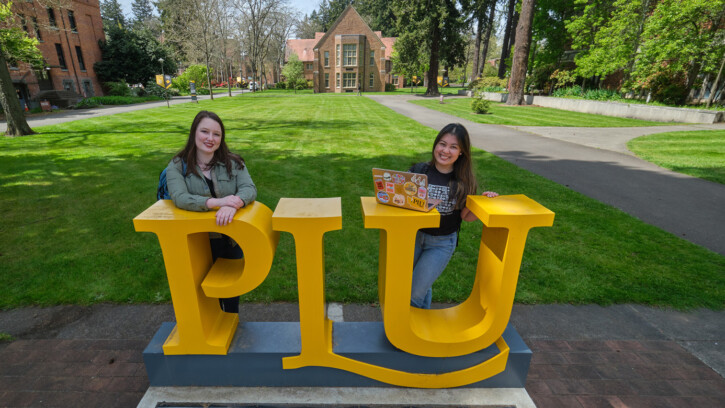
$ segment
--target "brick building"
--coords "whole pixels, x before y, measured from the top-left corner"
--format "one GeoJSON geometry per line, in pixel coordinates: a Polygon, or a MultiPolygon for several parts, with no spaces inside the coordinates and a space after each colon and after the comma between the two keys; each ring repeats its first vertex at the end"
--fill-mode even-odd
{"type": "Polygon", "coordinates": [[[356,92],[359,84],[362,91],[385,91],[385,83],[391,83],[400,88],[404,83],[404,77],[392,75],[390,58],[396,38],[382,37],[381,31],[372,31],[353,7],[349,5],[326,33],[315,33],[315,39],[292,39],[287,41],[286,61],[291,53],[296,53],[302,62],[305,78],[313,81],[315,93],[336,92],[356,92]]]}
{"type": "Polygon", "coordinates": [[[33,70],[28,64],[20,63],[9,65],[12,81],[22,102],[30,108],[38,106],[38,101],[34,99],[40,91],[59,90],[71,91],[86,97],[102,95],[102,89],[93,69],[94,63],[101,60],[101,52],[97,41],[105,39],[98,0],[62,0],[42,3],[37,0],[22,0],[13,2],[13,10],[18,16],[23,29],[32,37],[39,39],[39,47],[46,64],[45,69],[33,70]]]}

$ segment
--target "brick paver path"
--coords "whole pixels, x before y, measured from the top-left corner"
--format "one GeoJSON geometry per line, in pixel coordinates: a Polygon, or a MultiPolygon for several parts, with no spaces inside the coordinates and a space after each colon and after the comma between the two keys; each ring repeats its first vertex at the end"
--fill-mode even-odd
{"type": "Polygon", "coordinates": [[[526,389],[539,408],[587,408],[592,407],[666,408],[725,407],[725,379],[692,355],[675,342],[669,341],[554,341],[526,340],[533,353],[526,389]]]}
{"type": "Polygon", "coordinates": [[[101,407],[105,408],[122,407],[135,407],[141,399],[149,386],[142,358],[142,352],[148,342],[136,340],[19,340],[11,343],[0,350],[0,407],[101,407]]]}

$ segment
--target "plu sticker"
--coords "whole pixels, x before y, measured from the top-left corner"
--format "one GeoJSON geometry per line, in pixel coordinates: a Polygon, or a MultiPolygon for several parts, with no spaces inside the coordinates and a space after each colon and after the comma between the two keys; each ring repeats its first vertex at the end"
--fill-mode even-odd
{"type": "Polygon", "coordinates": [[[389,193],[395,193],[395,184],[392,182],[386,182],[386,191],[389,193]]]}
{"type": "Polygon", "coordinates": [[[416,207],[423,208],[425,202],[424,200],[413,196],[409,196],[408,199],[410,204],[416,207]]]}
{"type": "Polygon", "coordinates": [[[379,191],[377,194],[378,199],[383,203],[388,203],[390,199],[389,195],[385,192],[383,191],[379,191]]]}
{"type": "Polygon", "coordinates": [[[418,188],[418,197],[422,199],[425,199],[427,194],[427,189],[423,187],[419,187],[421,188],[418,188]]]}
{"type": "Polygon", "coordinates": [[[404,196],[400,194],[396,194],[393,198],[393,200],[392,200],[395,205],[402,206],[405,204],[405,198],[404,196]]]}
{"type": "Polygon", "coordinates": [[[375,182],[376,190],[384,190],[385,188],[385,184],[383,180],[376,180],[375,182]]]}
{"type": "Polygon", "coordinates": [[[403,184],[405,181],[405,176],[404,176],[400,174],[394,174],[393,177],[395,184],[403,184]]]}

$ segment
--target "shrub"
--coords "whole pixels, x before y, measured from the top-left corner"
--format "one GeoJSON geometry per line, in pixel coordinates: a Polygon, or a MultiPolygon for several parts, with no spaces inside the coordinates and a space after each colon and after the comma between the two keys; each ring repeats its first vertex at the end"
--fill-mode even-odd
{"type": "Polygon", "coordinates": [[[304,89],[312,89],[314,86],[314,82],[311,80],[307,80],[306,83],[306,88],[304,89]]]}
{"type": "Polygon", "coordinates": [[[556,89],[552,94],[552,96],[557,97],[582,97],[582,89],[579,85],[575,85],[570,87],[556,89]]]}
{"type": "Polygon", "coordinates": [[[481,90],[485,88],[494,88],[501,89],[505,90],[508,85],[508,78],[501,79],[495,76],[491,76],[485,77],[478,78],[470,83],[469,86],[470,89],[477,89],[481,90]]]}
{"type": "Polygon", "coordinates": [[[396,91],[396,87],[394,84],[386,83],[385,84],[385,92],[394,92],[396,91]]]}
{"type": "MultiPolygon", "coordinates": [[[[164,87],[160,86],[154,81],[149,81],[145,87],[145,95],[158,97],[163,98],[166,96],[179,96],[179,91],[175,89],[169,89],[164,92],[164,87]]],[[[197,89],[197,93],[199,93],[199,89],[197,89]]]]}
{"type": "Polygon", "coordinates": [[[106,94],[112,96],[131,96],[132,93],[131,90],[126,82],[122,80],[118,82],[109,82],[103,83],[107,90],[106,94]]]}
{"type": "Polygon", "coordinates": [[[75,104],[74,107],[76,109],[82,109],[93,108],[97,107],[101,105],[95,98],[84,98],[75,104]]]}
{"type": "Polygon", "coordinates": [[[584,99],[602,101],[614,101],[623,100],[618,92],[604,89],[594,89],[592,90],[587,90],[584,94],[584,99]]]}
{"type": "Polygon", "coordinates": [[[287,87],[287,86],[286,82],[282,81],[278,82],[277,82],[275,86],[277,90],[278,89],[286,89],[287,87]]]}
{"type": "Polygon", "coordinates": [[[471,108],[473,112],[479,114],[484,114],[489,112],[490,106],[490,101],[484,99],[483,95],[479,93],[475,93],[477,94],[472,98],[471,103],[471,108]]]}

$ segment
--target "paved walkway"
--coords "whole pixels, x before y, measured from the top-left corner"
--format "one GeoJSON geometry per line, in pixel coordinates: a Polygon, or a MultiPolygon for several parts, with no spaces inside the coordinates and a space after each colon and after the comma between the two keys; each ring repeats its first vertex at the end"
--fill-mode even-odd
{"type": "Polygon", "coordinates": [[[725,256],[725,185],[707,181],[673,172],[637,158],[621,151],[622,142],[644,134],[687,129],[725,129],[725,124],[638,128],[570,128],[512,127],[480,124],[406,102],[411,96],[372,95],[368,97],[426,126],[439,130],[447,123],[460,122],[469,130],[473,145],[534,173],[540,175],[597,200],[618,208],[646,222],[725,256]],[[599,141],[611,138],[614,142],[607,145],[599,141]]]}
{"type": "MultiPolygon", "coordinates": [[[[646,408],[725,407],[725,354],[722,349],[725,342],[725,312],[702,310],[684,313],[634,305],[599,306],[543,305],[514,305],[511,321],[534,353],[528,377],[526,389],[538,408],[587,407],[646,408]]],[[[12,334],[17,340],[0,344],[0,407],[77,407],[79,402],[88,407],[134,407],[140,402],[149,385],[141,355],[151,337],[164,321],[175,321],[171,305],[96,305],[91,307],[61,306],[49,308],[29,308],[0,312],[0,332],[12,334]]],[[[297,304],[277,303],[273,304],[242,304],[240,318],[244,321],[299,321],[297,304]]],[[[339,321],[380,321],[380,309],[369,305],[331,305],[339,321]]],[[[477,406],[485,405],[485,401],[477,401],[477,406]]]]}
{"type": "MultiPolygon", "coordinates": [[[[40,114],[29,116],[26,119],[31,128],[39,126],[53,125],[71,121],[134,111],[167,106],[167,101],[159,101],[157,102],[150,102],[131,105],[116,105],[102,106],[97,108],[73,110],[66,110],[54,113],[40,114]]],[[[178,96],[169,99],[169,105],[174,105],[192,102],[190,96],[178,96]]],[[[7,122],[4,120],[0,120],[0,132],[4,133],[7,129],[7,122]]],[[[214,99],[219,98],[228,97],[228,93],[214,93],[214,99]]],[[[240,90],[233,90],[231,95],[236,96],[250,91],[240,90]]],[[[211,99],[209,95],[200,95],[197,97],[199,101],[211,99]]]]}

